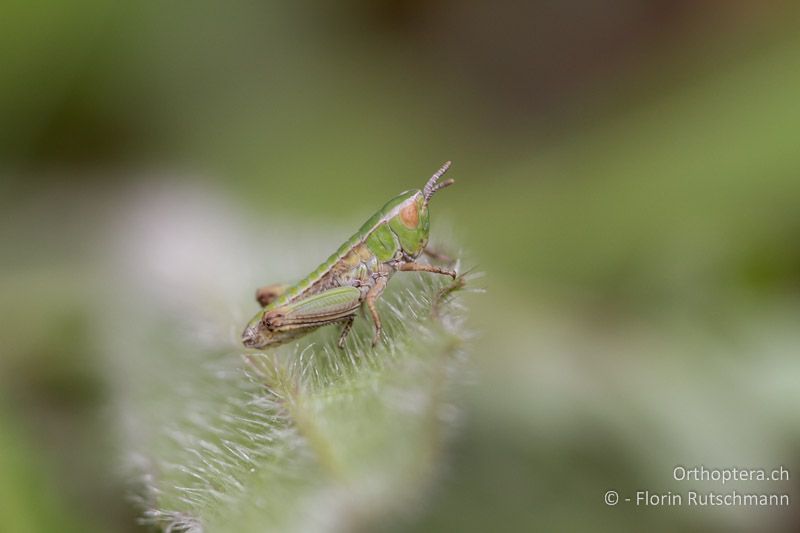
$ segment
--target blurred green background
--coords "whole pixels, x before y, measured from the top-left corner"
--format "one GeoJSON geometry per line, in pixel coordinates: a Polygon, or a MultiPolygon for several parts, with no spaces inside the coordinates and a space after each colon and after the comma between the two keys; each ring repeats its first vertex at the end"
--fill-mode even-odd
{"type": "MultiPolygon", "coordinates": [[[[604,505],[603,493],[723,488],[672,480],[674,466],[797,468],[800,461],[800,208],[800,35],[793,3],[654,1],[483,2],[465,1],[133,2],[10,0],[0,19],[0,297],[0,531],[140,531],[110,427],[108,407],[116,393],[107,378],[98,318],[105,306],[122,305],[104,261],[133,200],[165,189],[198,190],[240,212],[346,236],[394,193],[420,185],[446,159],[457,182],[433,206],[433,236],[462,250],[467,264],[485,273],[486,294],[469,295],[473,342],[471,382],[461,392],[464,414],[436,488],[421,508],[385,518],[384,531],[553,531],[576,530],[796,531],[800,517],[790,508],[650,508],[604,505]]],[[[741,491],[798,494],[794,476],[789,482],[736,484],[741,491]]],[[[320,261],[340,244],[332,241],[320,261]]]]}

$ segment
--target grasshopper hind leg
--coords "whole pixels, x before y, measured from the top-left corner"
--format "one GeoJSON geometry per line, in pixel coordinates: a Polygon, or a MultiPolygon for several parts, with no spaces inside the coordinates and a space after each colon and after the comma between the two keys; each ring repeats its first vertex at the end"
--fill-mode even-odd
{"type": "Polygon", "coordinates": [[[362,291],[354,287],[338,287],[291,301],[267,310],[256,315],[253,325],[246,330],[246,346],[260,348],[270,345],[277,345],[294,339],[322,326],[349,321],[354,315],[361,303],[362,291]]]}
{"type": "Polygon", "coordinates": [[[356,316],[351,316],[345,320],[342,329],[338,342],[338,346],[340,349],[344,349],[345,341],[349,334],[352,328],[356,316]]]}

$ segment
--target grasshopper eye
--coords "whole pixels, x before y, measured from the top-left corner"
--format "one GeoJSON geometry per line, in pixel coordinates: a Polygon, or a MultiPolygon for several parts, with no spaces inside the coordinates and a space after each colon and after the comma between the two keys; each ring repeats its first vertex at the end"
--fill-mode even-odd
{"type": "Polygon", "coordinates": [[[419,224],[419,211],[416,203],[410,203],[400,211],[400,219],[405,226],[410,229],[415,229],[419,224]]]}

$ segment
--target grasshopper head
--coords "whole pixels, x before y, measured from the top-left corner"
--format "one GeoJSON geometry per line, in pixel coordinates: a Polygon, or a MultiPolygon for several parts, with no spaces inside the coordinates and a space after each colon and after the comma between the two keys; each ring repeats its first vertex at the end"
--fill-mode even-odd
{"type": "Polygon", "coordinates": [[[449,160],[430,178],[423,189],[407,193],[408,197],[398,206],[397,215],[390,220],[389,225],[397,237],[404,252],[412,257],[417,257],[427,245],[429,234],[429,218],[428,205],[431,198],[437,191],[453,184],[455,180],[449,179],[437,184],[438,180],[446,172],[450,165],[449,160]]]}

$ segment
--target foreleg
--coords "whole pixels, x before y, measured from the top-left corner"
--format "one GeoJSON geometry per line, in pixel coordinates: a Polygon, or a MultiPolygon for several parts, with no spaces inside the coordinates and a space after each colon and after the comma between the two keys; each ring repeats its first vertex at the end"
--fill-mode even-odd
{"type": "Polygon", "coordinates": [[[411,262],[410,262],[400,264],[397,268],[398,271],[411,272],[426,272],[447,275],[456,280],[457,275],[455,271],[433,265],[411,262]]]}

